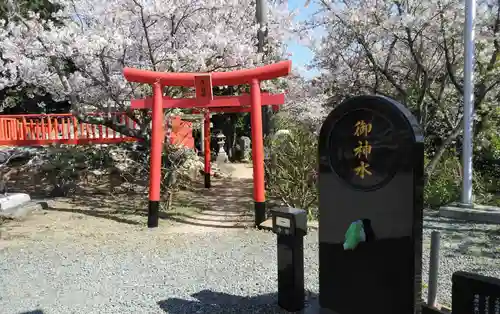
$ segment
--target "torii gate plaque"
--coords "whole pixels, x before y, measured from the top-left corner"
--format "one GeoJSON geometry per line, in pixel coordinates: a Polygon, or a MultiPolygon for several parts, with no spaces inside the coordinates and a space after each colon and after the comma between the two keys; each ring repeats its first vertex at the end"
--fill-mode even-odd
{"type": "Polygon", "coordinates": [[[149,84],[153,85],[153,96],[152,100],[133,100],[131,108],[152,108],[152,127],[149,194],[148,227],[158,227],[161,175],[161,165],[162,145],[164,136],[163,115],[163,108],[190,108],[209,111],[212,107],[218,111],[224,111],[224,107],[242,112],[248,112],[248,95],[236,96],[212,96],[212,86],[237,85],[250,84],[250,103],[252,146],[253,172],[253,188],[255,219],[255,226],[258,227],[266,218],[265,211],[264,154],[261,105],[277,105],[282,104],[283,95],[277,95],[261,94],[260,85],[261,81],[287,76],[291,71],[291,61],[284,61],[256,68],[226,72],[198,73],[177,73],[157,72],[124,67],[123,74],[127,81],[132,82],[149,84]],[[163,96],[163,86],[196,87],[196,98],[173,99],[163,96]]]}

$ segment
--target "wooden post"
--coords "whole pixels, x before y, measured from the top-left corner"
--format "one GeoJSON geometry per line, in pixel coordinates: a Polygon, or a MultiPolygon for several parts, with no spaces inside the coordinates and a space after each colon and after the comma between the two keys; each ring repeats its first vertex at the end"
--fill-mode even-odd
{"type": "Polygon", "coordinates": [[[164,130],[163,124],[162,91],[162,86],[159,82],[153,83],[153,98],[152,121],[151,152],[150,150],[150,171],[149,194],[148,222],[147,224],[149,228],[158,227],[161,180],[161,166],[164,130]]]}
{"type": "Polygon", "coordinates": [[[204,180],[205,188],[210,188],[211,186],[210,176],[211,170],[211,162],[210,139],[210,114],[211,113],[207,112],[204,115],[204,130],[203,134],[204,138],[203,137],[204,145],[204,180]]]}
{"type": "Polygon", "coordinates": [[[265,221],[266,217],[266,213],[264,177],[264,155],[263,134],[262,119],[260,82],[256,79],[252,79],[251,84],[251,124],[252,146],[253,173],[254,197],[255,226],[259,227],[261,223],[265,221]]]}

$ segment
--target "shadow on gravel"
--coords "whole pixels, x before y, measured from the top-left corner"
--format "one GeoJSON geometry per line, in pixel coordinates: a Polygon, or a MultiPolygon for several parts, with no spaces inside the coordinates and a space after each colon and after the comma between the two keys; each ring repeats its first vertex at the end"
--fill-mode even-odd
{"type": "Polygon", "coordinates": [[[142,224],[142,223],[132,220],[115,216],[107,212],[97,210],[89,209],[67,208],[63,208],[47,207],[46,210],[51,211],[67,212],[72,213],[77,213],[86,215],[98,218],[102,218],[112,220],[120,223],[124,223],[133,225],[137,225],[142,224]]]}
{"type": "Polygon", "coordinates": [[[43,314],[45,313],[41,310],[38,309],[36,310],[26,312],[22,312],[18,314],[43,314]]]}
{"type": "Polygon", "coordinates": [[[189,189],[197,197],[189,200],[189,205],[199,208],[206,209],[215,209],[220,208],[226,211],[244,214],[248,213],[253,208],[253,201],[252,197],[253,193],[253,183],[252,179],[241,179],[221,178],[223,179],[214,180],[210,189],[206,189],[201,183],[191,185],[189,189]]]}
{"type": "MultiPolygon", "coordinates": [[[[252,199],[252,181],[243,179],[238,180],[224,179],[219,179],[213,181],[211,189],[207,189],[200,183],[194,183],[185,189],[175,193],[172,202],[172,210],[159,212],[160,219],[188,225],[225,229],[243,229],[253,224],[252,199]],[[205,211],[203,215],[199,215],[205,211]]],[[[57,206],[46,208],[51,211],[70,212],[111,220],[121,223],[136,225],[144,224],[136,218],[147,215],[147,195],[139,193],[125,194],[103,195],[96,193],[89,193],[60,199],[71,206],[57,206]]]]}
{"type": "MultiPolygon", "coordinates": [[[[112,220],[119,223],[123,223],[133,225],[141,225],[144,223],[139,221],[116,216],[121,215],[142,216],[147,217],[147,211],[139,211],[115,210],[109,211],[93,209],[68,208],[54,207],[47,206],[44,210],[74,213],[86,215],[94,217],[112,220]]],[[[230,229],[243,229],[247,227],[244,225],[221,225],[216,223],[221,221],[220,220],[214,219],[209,219],[197,217],[196,216],[177,212],[159,212],[159,219],[169,220],[178,223],[206,227],[230,229]]],[[[224,220],[225,223],[236,223],[241,222],[241,220],[224,220]]],[[[234,215],[235,218],[242,218],[253,217],[248,215],[234,215]]]]}
{"type": "MultiPolygon", "coordinates": [[[[192,295],[197,301],[174,298],[159,301],[158,304],[163,311],[170,314],[219,313],[217,314],[242,313],[260,313],[264,314],[281,313],[290,313],[278,307],[277,300],[277,293],[266,294],[253,297],[245,297],[207,290],[204,290],[192,295]]],[[[308,312],[306,308],[306,313],[308,312]]]]}
{"type": "Polygon", "coordinates": [[[218,228],[223,229],[244,229],[248,228],[248,224],[243,223],[241,221],[231,220],[224,220],[223,223],[240,223],[242,224],[236,225],[225,225],[217,224],[217,222],[222,222],[218,220],[199,219],[201,218],[180,214],[174,216],[170,216],[168,219],[175,222],[182,224],[197,226],[202,227],[218,228]],[[216,223],[210,223],[195,222],[200,220],[207,221],[212,221],[216,223]],[[182,218],[187,218],[193,220],[187,220],[182,218]]]}

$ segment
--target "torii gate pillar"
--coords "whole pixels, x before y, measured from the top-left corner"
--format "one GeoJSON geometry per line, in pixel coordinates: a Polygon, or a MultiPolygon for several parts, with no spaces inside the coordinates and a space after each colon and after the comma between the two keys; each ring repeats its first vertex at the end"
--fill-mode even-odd
{"type": "Polygon", "coordinates": [[[156,227],[158,226],[159,214],[159,206],[161,191],[161,168],[164,137],[163,112],[162,104],[163,90],[162,85],[158,82],[153,83],[153,97],[152,120],[151,148],[150,155],[150,172],[149,193],[148,216],[148,220],[147,224],[149,228],[156,227]]]}
{"type": "Polygon", "coordinates": [[[257,79],[253,79],[250,84],[251,106],[251,124],[252,146],[253,176],[253,181],[254,187],[253,191],[255,220],[256,226],[260,226],[260,224],[266,220],[265,189],[265,179],[264,175],[265,171],[264,166],[264,155],[262,114],[261,97],[260,83],[257,79]]]}

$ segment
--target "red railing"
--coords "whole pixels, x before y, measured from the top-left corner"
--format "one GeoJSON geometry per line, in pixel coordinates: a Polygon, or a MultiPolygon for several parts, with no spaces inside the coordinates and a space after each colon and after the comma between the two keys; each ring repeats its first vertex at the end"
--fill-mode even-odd
{"type": "MultiPolygon", "coordinates": [[[[0,115],[0,145],[7,146],[28,146],[45,145],[54,143],[67,144],[96,144],[100,143],[105,144],[117,143],[129,141],[136,141],[136,138],[126,136],[102,125],[97,125],[80,122],[71,114],[28,114],[24,115],[0,115]]],[[[194,148],[194,141],[192,141],[191,124],[187,124],[178,117],[174,117],[172,121],[180,121],[175,123],[177,129],[172,131],[170,138],[170,143],[182,144],[190,148],[194,148]]],[[[138,128],[138,125],[124,113],[115,113],[118,122],[126,125],[130,128],[138,128]]]]}

